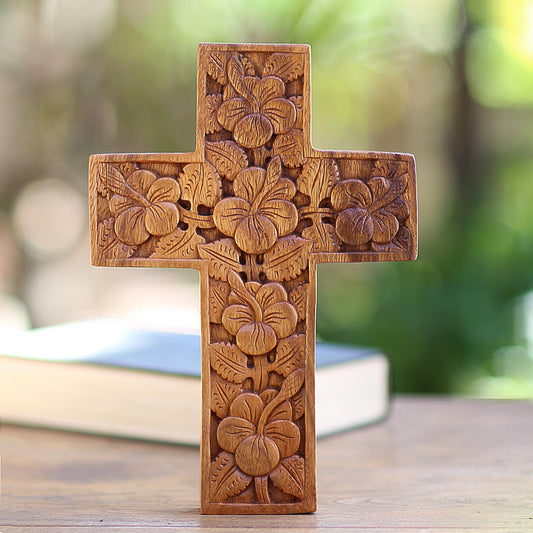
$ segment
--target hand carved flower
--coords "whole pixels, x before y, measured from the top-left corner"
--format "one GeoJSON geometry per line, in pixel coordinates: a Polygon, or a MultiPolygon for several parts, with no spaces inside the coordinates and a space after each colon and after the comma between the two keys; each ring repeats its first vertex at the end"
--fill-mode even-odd
{"type": "Polygon", "coordinates": [[[404,221],[409,215],[408,207],[404,199],[400,197],[407,185],[407,176],[403,175],[393,181],[383,177],[374,177],[366,183],[356,179],[345,180],[337,185],[332,191],[331,200],[333,207],[340,212],[336,222],[336,230],[340,238],[347,244],[361,245],[371,241],[380,244],[390,243],[399,230],[399,223],[404,221]]]}
{"type": "Polygon", "coordinates": [[[255,254],[261,254],[268,250],[276,241],[278,237],[290,234],[296,227],[298,220],[298,214],[295,205],[290,201],[295,193],[295,186],[291,180],[281,177],[281,162],[277,155],[270,162],[266,170],[256,167],[247,168],[238,174],[233,184],[235,197],[223,199],[214,207],[213,218],[218,229],[224,234],[234,238],[238,247],[246,253],[255,254]]]}
{"type": "Polygon", "coordinates": [[[252,393],[243,393],[236,397],[230,407],[230,416],[222,420],[217,429],[217,439],[222,449],[235,455],[237,466],[245,473],[252,476],[263,476],[271,473],[276,467],[281,459],[291,456],[297,452],[300,442],[300,433],[298,427],[291,421],[292,415],[292,408],[290,402],[286,400],[274,407],[275,401],[268,402],[277,393],[272,390],[267,390],[259,395],[252,393]]]}
{"type": "Polygon", "coordinates": [[[265,144],[275,134],[286,133],[291,129],[296,120],[296,109],[292,101],[284,98],[285,90],[284,82],[276,76],[267,76],[261,79],[253,76],[244,76],[244,69],[237,58],[233,57],[228,66],[228,76],[233,87],[240,96],[226,100],[219,108],[217,114],[218,122],[227,130],[232,132],[236,142],[245,148],[256,148],[265,144]]]}
{"type": "Polygon", "coordinates": [[[109,204],[110,209],[115,218],[115,233],[120,240],[129,245],[138,245],[143,243],[152,235],[160,236],[168,234],[177,227],[179,219],[178,210],[176,204],[179,198],[180,190],[178,183],[172,178],[157,178],[154,173],[144,170],[136,170],[126,180],[123,189],[124,194],[116,194],[111,197],[109,204]]]}
{"type": "Polygon", "coordinates": [[[278,283],[272,282],[262,285],[257,282],[249,282],[245,284],[235,272],[231,271],[228,276],[228,280],[232,289],[228,300],[229,306],[223,311],[222,322],[225,328],[230,334],[235,335],[237,346],[245,353],[249,355],[262,355],[275,348],[279,339],[285,338],[294,332],[298,319],[297,311],[288,301],[286,290],[278,283]]]}

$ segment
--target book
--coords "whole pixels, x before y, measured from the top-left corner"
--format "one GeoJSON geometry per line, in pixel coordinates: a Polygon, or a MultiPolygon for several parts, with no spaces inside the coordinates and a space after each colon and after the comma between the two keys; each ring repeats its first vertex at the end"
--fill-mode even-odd
{"type": "MultiPolygon", "coordinates": [[[[143,330],[115,320],[102,319],[70,323],[3,335],[0,341],[0,414],[2,422],[82,432],[199,446],[201,429],[201,347],[199,335],[143,330]]],[[[380,421],[387,416],[389,407],[389,365],[386,356],[374,349],[350,347],[331,343],[316,342],[316,421],[317,435],[322,436],[380,421]]]]}

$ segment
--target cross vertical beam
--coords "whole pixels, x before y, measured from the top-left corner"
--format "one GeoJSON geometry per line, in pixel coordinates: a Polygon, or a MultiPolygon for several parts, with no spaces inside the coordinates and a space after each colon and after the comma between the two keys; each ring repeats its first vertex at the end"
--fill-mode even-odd
{"type": "Polygon", "coordinates": [[[92,264],[102,266],[179,267],[200,270],[202,315],[202,463],[201,510],[209,514],[298,513],[316,510],[316,473],[314,411],[314,372],[316,263],[407,260],[416,258],[417,232],[414,158],[406,153],[318,151],[310,143],[310,53],[307,45],[254,45],[200,44],[198,52],[198,96],[197,147],[194,153],[94,155],[90,159],[89,182],[92,264]]]}

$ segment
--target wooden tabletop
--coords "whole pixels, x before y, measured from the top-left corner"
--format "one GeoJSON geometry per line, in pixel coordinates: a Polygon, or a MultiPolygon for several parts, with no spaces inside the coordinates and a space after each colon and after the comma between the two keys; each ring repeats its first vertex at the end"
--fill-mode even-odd
{"type": "Polygon", "coordinates": [[[207,531],[255,528],[302,531],[309,528],[385,531],[455,530],[482,531],[533,531],[533,403],[420,397],[403,397],[395,401],[389,420],[382,424],[319,440],[318,447],[318,510],[315,514],[282,516],[202,516],[199,512],[199,449],[8,426],[4,426],[2,437],[2,497],[0,505],[0,532],[84,532],[94,529],[116,533],[140,533],[157,529],[199,528],[207,531]]]}

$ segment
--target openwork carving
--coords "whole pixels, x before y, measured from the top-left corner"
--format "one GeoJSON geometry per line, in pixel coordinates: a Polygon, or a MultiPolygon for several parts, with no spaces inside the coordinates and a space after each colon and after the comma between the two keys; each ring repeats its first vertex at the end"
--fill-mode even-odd
{"type": "Polygon", "coordinates": [[[313,348],[314,344],[315,264],[321,261],[370,261],[414,259],[416,252],[416,209],[413,156],[402,154],[315,151],[309,142],[309,49],[301,45],[201,45],[199,52],[199,146],[194,154],[133,154],[92,156],[90,167],[91,190],[92,260],[95,265],[173,266],[199,268],[205,280],[202,306],[210,328],[203,331],[205,391],[203,428],[202,485],[202,511],[206,513],[303,512],[315,510],[314,433],[313,348]]]}

